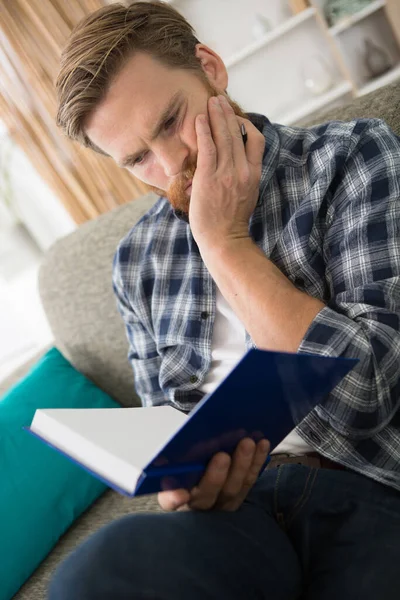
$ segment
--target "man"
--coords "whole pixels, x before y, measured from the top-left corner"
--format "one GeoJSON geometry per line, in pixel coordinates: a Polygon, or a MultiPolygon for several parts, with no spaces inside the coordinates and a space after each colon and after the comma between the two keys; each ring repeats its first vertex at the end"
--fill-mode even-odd
{"type": "Polygon", "coordinates": [[[70,556],[57,572],[50,589],[50,600],[208,599],[397,599],[400,591],[396,567],[400,549],[400,325],[400,241],[400,141],[382,120],[360,120],[349,123],[332,122],[310,130],[271,124],[265,116],[245,113],[227,96],[228,76],[221,57],[195,38],[191,26],[172,7],[160,2],[136,3],[127,8],[114,3],[89,16],[73,33],[64,52],[57,84],[59,99],[58,124],[69,137],[109,157],[160,193],[160,199],[119,244],[114,263],[114,288],[128,335],[137,391],[146,406],[169,404],[188,412],[230,369],[251,346],[275,350],[359,358],[358,364],[321,406],[316,408],[276,450],[270,467],[260,474],[268,452],[268,441],[241,440],[233,456],[216,454],[197,488],[160,493],[159,502],[166,513],[128,516],[100,530],[70,556]]]}

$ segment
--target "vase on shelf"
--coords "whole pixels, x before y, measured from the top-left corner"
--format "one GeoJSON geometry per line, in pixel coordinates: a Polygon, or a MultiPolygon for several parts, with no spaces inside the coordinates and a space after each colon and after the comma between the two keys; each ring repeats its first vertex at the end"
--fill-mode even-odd
{"type": "Polygon", "coordinates": [[[315,55],[310,57],[303,63],[301,71],[304,85],[309,92],[314,96],[318,96],[325,93],[332,88],[334,82],[334,78],[331,70],[326,60],[321,55],[315,55]]]}
{"type": "Polygon", "coordinates": [[[366,8],[373,0],[326,0],[324,7],[324,11],[325,17],[330,27],[336,25],[347,18],[366,8]]]}
{"type": "Polygon", "coordinates": [[[370,39],[364,39],[364,63],[370,78],[373,79],[382,75],[389,71],[393,66],[393,62],[387,52],[370,39]]]}

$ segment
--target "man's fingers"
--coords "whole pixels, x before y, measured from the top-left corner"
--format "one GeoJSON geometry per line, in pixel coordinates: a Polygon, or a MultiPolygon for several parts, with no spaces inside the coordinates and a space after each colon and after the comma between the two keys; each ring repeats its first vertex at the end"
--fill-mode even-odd
{"type": "Polygon", "coordinates": [[[216,147],[211,134],[211,131],[208,119],[205,115],[197,115],[195,123],[198,150],[196,170],[205,175],[211,176],[216,171],[217,163],[217,156],[216,147]]]}
{"type": "Polygon", "coordinates": [[[236,497],[242,490],[249,471],[252,465],[254,456],[256,449],[256,444],[251,438],[244,438],[238,445],[234,453],[229,473],[225,484],[219,499],[219,502],[223,503],[236,497]]]}
{"type": "Polygon", "coordinates": [[[209,464],[205,473],[198,486],[192,489],[189,503],[189,507],[198,510],[208,510],[214,506],[227,478],[231,462],[230,456],[224,453],[217,453],[212,459],[209,464]]]}
{"type": "Polygon", "coordinates": [[[217,167],[223,176],[226,172],[226,170],[234,170],[233,144],[232,133],[231,133],[227,118],[227,114],[219,96],[215,97],[211,97],[208,102],[212,135],[217,151],[217,167]]]}
{"type": "Polygon", "coordinates": [[[183,489],[178,489],[176,490],[160,492],[158,495],[158,502],[161,508],[166,511],[175,511],[180,507],[188,503],[190,498],[190,491],[183,489]]]}
{"type": "Polygon", "coordinates": [[[270,449],[270,445],[268,441],[264,439],[258,442],[253,458],[252,464],[247,474],[247,477],[245,478],[243,488],[247,488],[247,491],[253,486],[257,479],[259,475],[260,471],[264,464],[267,458],[270,449]]]}
{"type": "Polygon", "coordinates": [[[251,465],[246,474],[245,478],[243,479],[241,491],[233,497],[228,497],[224,496],[225,490],[223,492],[216,506],[228,511],[235,511],[240,507],[246,498],[250,490],[254,485],[267,458],[269,452],[270,446],[269,442],[266,439],[259,441],[253,454],[253,457],[251,465]]]}
{"type": "Polygon", "coordinates": [[[195,509],[200,510],[208,510],[214,507],[226,510],[236,510],[243,502],[249,491],[256,481],[265,462],[270,448],[269,442],[264,439],[256,443],[250,438],[245,438],[238,444],[232,459],[228,454],[221,452],[215,455],[210,462],[198,486],[189,491],[182,489],[160,492],[158,496],[158,502],[163,510],[169,511],[195,509]]]}
{"type": "Polygon", "coordinates": [[[248,173],[249,169],[245,149],[238,119],[232,107],[224,96],[220,96],[221,100],[221,105],[225,114],[227,122],[229,134],[230,134],[232,142],[232,153],[234,166],[236,171],[248,173]]]}

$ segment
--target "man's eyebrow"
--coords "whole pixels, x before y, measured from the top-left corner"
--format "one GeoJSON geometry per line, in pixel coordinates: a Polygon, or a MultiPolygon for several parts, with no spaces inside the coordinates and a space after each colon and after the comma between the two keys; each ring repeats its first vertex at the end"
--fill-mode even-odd
{"type": "MultiPolygon", "coordinates": [[[[180,101],[183,96],[182,90],[178,90],[171,99],[159,119],[157,123],[153,129],[150,136],[150,140],[153,141],[158,137],[163,127],[165,122],[170,116],[178,101],[180,101]]],[[[122,168],[132,163],[142,154],[143,150],[138,151],[125,156],[118,164],[122,168]]]]}

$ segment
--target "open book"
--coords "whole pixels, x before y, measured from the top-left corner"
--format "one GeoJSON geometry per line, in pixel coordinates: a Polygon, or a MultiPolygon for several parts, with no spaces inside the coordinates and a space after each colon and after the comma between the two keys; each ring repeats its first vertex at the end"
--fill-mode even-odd
{"type": "Polygon", "coordinates": [[[302,354],[282,353],[253,349],[248,351],[231,372],[212,393],[204,397],[188,415],[170,406],[143,408],[85,409],[37,409],[31,425],[27,430],[78,464],[122,494],[134,496],[183,487],[189,489],[198,483],[210,458],[218,451],[232,453],[240,439],[251,436],[255,441],[266,437],[270,442],[272,451],[317,404],[323,403],[329,393],[352,368],[358,360],[302,354]]]}

